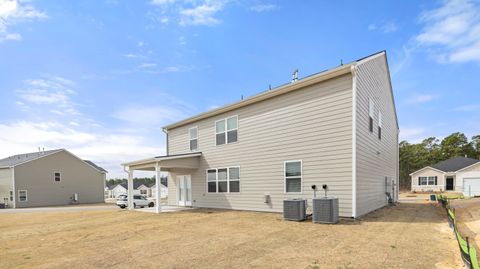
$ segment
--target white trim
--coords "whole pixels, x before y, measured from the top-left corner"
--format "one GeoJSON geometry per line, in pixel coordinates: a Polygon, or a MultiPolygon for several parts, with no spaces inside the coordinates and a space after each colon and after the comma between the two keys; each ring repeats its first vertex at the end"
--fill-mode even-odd
{"type": "MultiPolygon", "coordinates": [[[[284,161],[284,171],[283,175],[284,179],[284,194],[303,194],[303,160],[286,160],[288,161],[284,161]],[[286,187],[286,182],[287,178],[286,173],[286,164],[291,162],[300,162],[301,166],[301,173],[300,177],[301,181],[301,191],[299,192],[287,192],[286,187]]],[[[291,176],[288,178],[298,178],[298,176],[291,176]]]]}
{"type": "Polygon", "coordinates": [[[190,151],[194,152],[199,150],[199,130],[198,126],[194,126],[188,129],[189,135],[189,147],[190,151]],[[197,145],[195,149],[192,149],[191,146],[191,141],[193,140],[197,140],[197,145]],[[196,134],[197,134],[195,138],[192,138],[191,135],[191,131],[192,129],[196,129],[196,134]]]}
{"type": "MultiPolygon", "coordinates": [[[[435,183],[435,178],[437,177],[437,183],[438,183],[438,178],[437,176],[419,176],[417,180],[419,180],[418,185],[419,186],[438,186],[440,185],[436,184],[435,183]],[[427,184],[420,184],[421,182],[421,178],[426,178],[427,184]],[[434,179],[434,183],[433,184],[429,184],[429,182],[432,177],[434,179]]],[[[446,178],[444,178],[444,179],[446,183],[446,178]]]]}
{"type": "Polygon", "coordinates": [[[411,173],[412,174],[408,174],[411,176],[423,170],[427,169],[431,169],[435,171],[439,172],[443,174],[445,174],[447,173],[438,169],[436,169],[430,166],[427,166],[423,168],[411,173]]]}
{"type": "Polygon", "coordinates": [[[214,142],[215,146],[223,146],[225,145],[237,143],[239,140],[239,119],[238,115],[232,115],[215,121],[214,125],[215,131],[215,137],[214,142]],[[225,130],[224,133],[225,143],[223,144],[217,144],[216,138],[218,134],[220,134],[223,132],[217,132],[216,125],[217,127],[217,122],[221,122],[219,121],[224,121],[224,126],[225,130]],[[233,131],[236,130],[237,132],[237,140],[233,142],[228,142],[228,133],[229,131],[233,131]],[[232,118],[236,118],[236,128],[229,130],[228,127],[228,120],[232,118]]]}
{"type": "Polygon", "coordinates": [[[12,179],[13,195],[13,208],[16,208],[16,191],[15,187],[16,189],[15,182],[15,169],[14,167],[10,168],[12,169],[12,179]]]}
{"type": "Polygon", "coordinates": [[[356,139],[357,129],[357,95],[356,82],[357,78],[356,71],[356,65],[351,66],[352,78],[352,218],[356,218],[357,213],[356,203],[357,189],[356,185],[357,181],[356,174],[356,147],[357,143],[356,139]]]}
{"type": "Polygon", "coordinates": [[[454,172],[456,173],[461,171],[472,167],[476,165],[479,165],[480,164],[480,160],[479,162],[477,162],[473,164],[463,168],[456,171],[454,172]]]}
{"type": "Polygon", "coordinates": [[[18,190],[18,201],[21,202],[28,202],[28,191],[26,190],[18,190]],[[21,194],[20,196],[20,192],[25,192],[25,200],[21,201],[20,198],[21,194]]]}
{"type": "Polygon", "coordinates": [[[201,156],[203,154],[200,152],[191,152],[193,153],[184,154],[180,154],[177,156],[170,156],[156,157],[144,159],[139,160],[125,163],[120,164],[123,166],[128,166],[141,165],[151,163],[155,163],[159,161],[166,160],[180,159],[184,158],[195,157],[201,156]]]}
{"type": "Polygon", "coordinates": [[[59,182],[63,181],[62,180],[62,173],[58,171],[54,171],[54,183],[59,182]],[[60,180],[58,181],[56,181],[56,176],[57,172],[59,174],[60,180]]]}

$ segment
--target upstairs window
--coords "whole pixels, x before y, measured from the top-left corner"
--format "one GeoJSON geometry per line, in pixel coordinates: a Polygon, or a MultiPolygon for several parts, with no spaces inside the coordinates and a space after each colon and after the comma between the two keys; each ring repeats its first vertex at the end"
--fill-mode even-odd
{"type": "Polygon", "coordinates": [[[216,121],[215,125],[216,131],[216,145],[221,145],[226,144],[233,143],[238,141],[238,116],[234,116],[228,118],[217,121],[216,121]]]}
{"type": "Polygon", "coordinates": [[[26,202],[28,200],[27,197],[27,190],[19,190],[18,193],[18,200],[21,202],[26,202]]]}
{"type": "Polygon", "coordinates": [[[302,161],[286,161],[284,165],[285,165],[284,169],[285,173],[285,192],[288,193],[301,193],[302,191],[302,161]]]}
{"type": "Polygon", "coordinates": [[[54,175],[54,181],[56,182],[60,182],[61,180],[61,173],[59,172],[55,172],[54,175]]]}
{"type": "Polygon", "coordinates": [[[381,140],[382,134],[382,115],[380,111],[378,117],[378,139],[381,140]]]}
{"type": "Polygon", "coordinates": [[[375,110],[374,108],[374,104],[372,100],[370,98],[369,100],[369,131],[373,133],[373,126],[374,110],[375,110]]]}
{"type": "Polygon", "coordinates": [[[190,150],[193,151],[197,150],[198,148],[198,127],[193,127],[189,129],[189,142],[190,150]]]}

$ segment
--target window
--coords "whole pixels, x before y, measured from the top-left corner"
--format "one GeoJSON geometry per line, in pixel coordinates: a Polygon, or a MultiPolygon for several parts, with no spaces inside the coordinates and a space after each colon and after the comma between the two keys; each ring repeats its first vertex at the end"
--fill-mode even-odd
{"type": "Polygon", "coordinates": [[[369,101],[369,131],[372,132],[373,132],[373,126],[374,110],[374,104],[372,100],[370,98],[369,101]]]}
{"type": "Polygon", "coordinates": [[[61,173],[59,172],[55,172],[54,175],[54,181],[56,182],[60,182],[61,180],[61,173]]]}
{"type": "Polygon", "coordinates": [[[428,177],[419,177],[419,185],[427,185],[425,186],[433,185],[437,185],[437,176],[432,176],[428,177]]]}
{"type": "Polygon", "coordinates": [[[288,193],[301,193],[302,191],[302,161],[287,161],[284,163],[285,179],[285,192],[288,193]]]}
{"type": "Polygon", "coordinates": [[[217,121],[216,121],[215,125],[216,131],[216,145],[219,145],[232,143],[237,142],[238,138],[238,116],[235,116],[228,118],[217,121]]]}
{"type": "Polygon", "coordinates": [[[382,115],[380,111],[378,117],[378,139],[381,140],[382,124],[382,115]]]}
{"type": "Polygon", "coordinates": [[[147,190],[140,190],[140,194],[145,195],[147,195],[147,190]]]}
{"type": "Polygon", "coordinates": [[[10,198],[9,196],[10,201],[13,201],[13,191],[10,191],[10,198]]]}
{"type": "Polygon", "coordinates": [[[190,150],[193,151],[198,149],[198,127],[193,127],[189,129],[189,138],[190,150]]]}
{"type": "Polygon", "coordinates": [[[18,200],[21,202],[26,202],[27,200],[27,190],[19,190],[18,193],[18,200]]]}
{"type": "Polygon", "coordinates": [[[239,183],[240,179],[240,171],[239,167],[232,167],[228,168],[208,169],[207,172],[207,189],[208,193],[236,193],[240,192],[240,187],[239,183]]]}

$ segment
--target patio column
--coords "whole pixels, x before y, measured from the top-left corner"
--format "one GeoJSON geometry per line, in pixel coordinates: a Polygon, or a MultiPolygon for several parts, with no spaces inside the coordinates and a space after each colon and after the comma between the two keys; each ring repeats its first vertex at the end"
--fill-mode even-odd
{"type": "Polygon", "coordinates": [[[128,197],[128,207],[130,210],[134,209],[133,204],[133,172],[129,167],[128,174],[128,191],[127,189],[128,197]]]}
{"type": "Polygon", "coordinates": [[[156,192],[156,200],[155,207],[156,213],[160,213],[161,211],[161,190],[160,186],[161,182],[160,177],[161,167],[160,167],[158,162],[157,162],[155,167],[156,175],[156,180],[155,184],[156,192]]]}

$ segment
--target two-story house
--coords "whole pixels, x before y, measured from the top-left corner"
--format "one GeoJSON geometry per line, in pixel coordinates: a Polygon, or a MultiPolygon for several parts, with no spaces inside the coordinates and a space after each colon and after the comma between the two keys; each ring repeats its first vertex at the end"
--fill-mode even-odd
{"type": "Polygon", "coordinates": [[[357,217],[384,206],[390,201],[396,201],[398,196],[398,125],[386,54],[382,51],[354,62],[315,74],[229,105],[200,114],[164,127],[167,149],[166,155],[122,164],[129,174],[130,184],[133,170],[144,170],[157,171],[157,179],[161,172],[169,172],[168,183],[168,201],[170,205],[278,212],[283,211],[283,200],[289,198],[311,198],[315,195],[311,185],[318,186],[317,196],[324,195],[322,185],[327,185],[327,195],[339,197],[340,215],[344,217],[357,217]]]}

